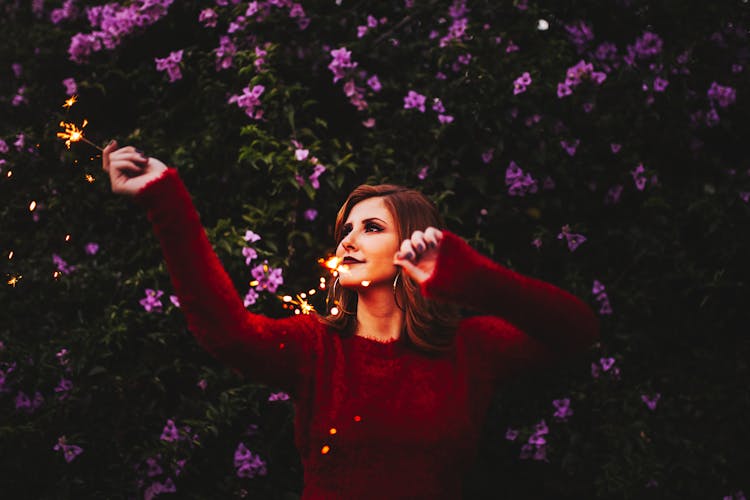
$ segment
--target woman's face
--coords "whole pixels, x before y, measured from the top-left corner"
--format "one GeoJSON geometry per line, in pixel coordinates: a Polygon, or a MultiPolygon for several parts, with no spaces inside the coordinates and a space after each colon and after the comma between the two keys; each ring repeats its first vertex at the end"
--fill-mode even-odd
{"type": "Polygon", "coordinates": [[[397,269],[393,262],[394,256],[399,249],[401,243],[393,217],[381,197],[373,197],[361,201],[352,208],[343,227],[342,238],[337,248],[336,256],[343,259],[341,263],[345,268],[339,272],[340,285],[353,288],[372,287],[384,284],[390,286],[395,276],[397,269]]]}

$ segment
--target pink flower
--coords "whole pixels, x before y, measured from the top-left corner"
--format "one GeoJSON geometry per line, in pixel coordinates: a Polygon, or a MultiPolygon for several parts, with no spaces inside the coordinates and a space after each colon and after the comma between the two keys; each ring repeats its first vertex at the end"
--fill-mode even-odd
{"type": "Polygon", "coordinates": [[[169,77],[170,84],[171,83],[182,78],[179,64],[182,60],[183,50],[171,52],[166,58],[155,58],[156,67],[157,71],[166,71],[169,77]]]}
{"type": "Polygon", "coordinates": [[[265,87],[261,85],[255,85],[251,90],[249,85],[243,89],[243,93],[239,95],[233,95],[229,98],[228,103],[236,103],[238,107],[244,110],[247,116],[256,119],[260,119],[264,112],[259,108],[261,104],[260,97],[263,94],[265,87]]]}
{"type": "Polygon", "coordinates": [[[374,92],[378,92],[380,91],[382,87],[377,75],[373,75],[367,80],[367,84],[371,87],[374,92]]]}
{"type": "Polygon", "coordinates": [[[75,80],[71,77],[72,78],[67,78],[63,80],[62,79],[62,84],[65,86],[66,90],[66,94],[69,96],[73,95],[77,93],[77,85],[75,80]]]}
{"type": "Polygon", "coordinates": [[[404,109],[411,109],[415,108],[424,114],[425,108],[426,97],[412,90],[411,89],[404,98],[404,109]]]}
{"type": "Polygon", "coordinates": [[[561,239],[565,238],[567,241],[568,247],[571,252],[575,251],[580,245],[586,241],[586,239],[583,235],[579,234],[571,233],[569,225],[564,225],[562,228],[561,233],[559,233],[557,239],[561,239]]]}
{"type": "Polygon", "coordinates": [[[647,406],[651,411],[654,411],[661,396],[660,393],[655,393],[652,397],[645,394],[641,395],[642,400],[647,406]]]}
{"type": "Polygon", "coordinates": [[[162,308],[163,306],[160,299],[164,292],[161,290],[145,289],[146,297],[140,300],[138,304],[142,305],[147,312],[155,311],[156,312],[162,312],[162,308]]]}

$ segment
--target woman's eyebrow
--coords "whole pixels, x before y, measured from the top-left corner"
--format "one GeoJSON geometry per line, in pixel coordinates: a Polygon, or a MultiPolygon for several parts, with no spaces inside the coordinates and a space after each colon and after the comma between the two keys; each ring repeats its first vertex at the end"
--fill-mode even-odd
{"type": "MultiPolygon", "coordinates": [[[[387,226],[387,222],[379,218],[375,217],[371,217],[361,220],[362,224],[363,224],[374,221],[378,221],[387,226]]],[[[343,226],[352,225],[352,221],[347,221],[343,226]]]]}

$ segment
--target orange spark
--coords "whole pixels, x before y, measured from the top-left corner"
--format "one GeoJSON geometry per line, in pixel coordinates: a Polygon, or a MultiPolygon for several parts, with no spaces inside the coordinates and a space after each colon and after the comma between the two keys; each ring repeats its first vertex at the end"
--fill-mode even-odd
{"type": "Polygon", "coordinates": [[[63,108],[67,108],[69,109],[71,108],[73,104],[77,102],[77,95],[74,95],[70,97],[70,98],[66,100],[62,106],[63,108]]]}

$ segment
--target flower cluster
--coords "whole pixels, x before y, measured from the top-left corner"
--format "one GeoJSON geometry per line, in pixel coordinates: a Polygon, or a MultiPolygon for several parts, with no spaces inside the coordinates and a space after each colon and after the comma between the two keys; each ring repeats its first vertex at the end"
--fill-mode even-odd
{"type": "Polygon", "coordinates": [[[661,396],[661,393],[656,393],[652,395],[642,394],[641,399],[651,411],[654,411],[661,396]]]}
{"type": "Polygon", "coordinates": [[[466,6],[466,0],[455,0],[449,9],[449,15],[453,20],[448,30],[448,33],[440,39],[439,44],[441,48],[446,47],[450,42],[461,43],[465,38],[468,25],[468,20],[467,15],[470,10],[466,6]]]}
{"type": "Polygon", "coordinates": [[[65,0],[60,8],[53,9],[50,15],[50,19],[53,24],[58,24],[64,20],[73,20],[77,17],[78,13],[78,9],[75,7],[74,2],[76,0],[65,0]]]}
{"type": "Polygon", "coordinates": [[[523,74],[514,80],[514,89],[513,93],[516,95],[524,92],[527,90],[527,86],[532,82],[529,72],[524,72],[523,74]]]}
{"type": "Polygon", "coordinates": [[[61,451],[65,460],[69,463],[73,460],[84,451],[80,446],[67,444],[66,437],[62,435],[58,440],[57,444],[53,448],[54,451],[61,451]]]}
{"type": "Polygon", "coordinates": [[[568,247],[571,252],[576,250],[580,245],[586,241],[586,237],[580,234],[572,233],[569,225],[566,224],[561,228],[561,232],[558,234],[557,239],[561,239],[566,238],[568,247]]]}
{"type": "Polygon", "coordinates": [[[538,189],[537,180],[533,179],[529,173],[524,174],[523,170],[512,160],[506,170],[505,177],[505,183],[508,187],[508,194],[511,196],[525,196],[526,193],[536,193],[538,189]]]}
{"type": "Polygon", "coordinates": [[[248,117],[258,120],[262,118],[264,110],[260,109],[261,104],[260,97],[266,89],[263,85],[255,85],[251,90],[249,85],[243,89],[243,93],[240,95],[233,95],[229,98],[228,103],[236,103],[238,107],[244,110],[248,117]]]}
{"type": "Polygon", "coordinates": [[[61,258],[58,254],[53,254],[52,256],[54,264],[57,266],[57,270],[64,274],[69,274],[75,270],[77,266],[68,265],[66,261],[61,258]]]}
{"type": "Polygon", "coordinates": [[[556,420],[561,421],[567,421],[568,418],[573,415],[573,411],[570,407],[570,398],[562,398],[564,399],[553,400],[552,403],[556,410],[553,416],[556,420]]]}
{"type": "Polygon", "coordinates": [[[580,139],[576,139],[570,142],[563,140],[560,141],[561,146],[567,153],[571,157],[575,155],[578,147],[580,143],[580,139]]]}
{"type": "Polygon", "coordinates": [[[590,25],[583,21],[579,21],[565,26],[565,29],[571,41],[576,47],[579,53],[583,51],[587,43],[594,39],[594,34],[590,25]]]}
{"type": "Polygon", "coordinates": [[[234,454],[234,464],[237,476],[241,478],[253,478],[257,476],[265,476],[267,473],[266,464],[259,456],[255,455],[241,442],[240,442],[234,454]]]}
{"type": "Polygon", "coordinates": [[[23,411],[27,413],[32,413],[38,409],[44,402],[44,398],[40,392],[35,392],[33,399],[28,396],[25,392],[19,391],[16,396],[15,402],[15,406],[16,410],[23,411]]]}
{"type": "Polygon", "coordinates": [[[566,77],[564,82],[558,83],[557,90],[557,97],[562,98],[572,94],[574,88],[580,84],[585,78],[589,79],[600,85],[606,80],[607,76],[605,72],[594,71],[593,65],[582,59],[577,63],[566,70],[566,77]]]}
{"type": "Polygon", "coordinates": [[[527,442],[521,447],[520,458],[525,460],[530,458],[539,461],[549,461],[547,458],[546,439],[543,437],[548,434],[549,430],[544,420],[541,420],[535,427],[535,432],[529,437],[527,442]]]}
{"type": "Polygon", "coordinates": [[[169,7],[175,0],[137,0],[126,6],[122,6],[116,3],[111,3],[101,6],[87,7],[86,12],[90,24],[95,30],[90,33],[78,33],[72,37],[68,51],[71,60],[78,63],[84,63],[91,54],[104,48],[112,50],[120,44],[123,39],[138,29],[150,26],[167,14],[169,7]]]}
{"type": "Polygon", "coordinates": [[[604,315],[609,315],[613,312],[606,292],[603,284],[597,280],[594,280],[592,292],[596,297],[596,300],[599,302],[600,306],[599,314],[604,315]]]}
{"type": "Polygon", "coordinates": [[[171,83],[182,78],[180,67],[180,62],[182,61],[183,49],[178,51],[172,51],[166,58],[155,58],[156,67],[157,71],[166,71],[169,77],[170,84],[171,83]]]}
{"type": "MultiPolygon", "coordinates": [[[[319,177],[327,170],[325,166],[321,164],[317,157],[309,155],[309,150],[304,148],[302,144],[296,140],[292,140],[292,143],[295,149],[295,159],[305,165],[312,165],[313,169],[312,173],[307,178],[314,189],[319,189],[320,187],[319,177]]],[[[304,186],[306,183],[306,178],[297,172],[294,177],[300,186],[304,186]]]]}
{"type": "Polygon", "coordinates": [[[591,373],[593,378],[599,378],[602,373],[609,373],[615,380],[619,380],[621,373],[619,367],[614,366],[616,359],[611,357],[605,358],[600,358],[599,363],[591,363],[591,373]]]}
{"type": "MultiPolygon", "coordinates": [[[[162,312],[163,305],[160,299],[164,292],[161,290],[155,290],[149,288],[145,290],[146,296],[138,302],[147,312],[156,312],[161,313],[162,312]]],[[[179,298],[175,295],[170,295],[170,300],[174,305],[176,307],[180,307],[179,298]]]]}
{"type": "Polygon", "coordinates": [[[651,175],[650,180],[646,178],[645,173],[645,169],[642,163],[639,163],[634,170],[630,172],[635,184],[636,188],[640,191],[644,190],[647,182],[651,182],[651,185],[655,185],[658,183],[658,179],[656,175],[651,175]]]}
{"type": "Polygon", "coordinates": [[[366,24],[364,25],[357,26],[357,37],[360,38],[364,37],[368,32],[370,30],[376,28],[379,24],[383,24],[387,23],[387,18],[382,18],[379,20],[372,15],[368,15],[366,20],[366,24]]]}
{"type": "Polygon", "coordinates": [[[216,67],[217,71],[230,68],[233,64],[233,58],[237,51],[237,48],[230,38],[229,36],[221,36],[219,47],[215,50],[216,54],[216,67]]]}
{"type": "Polygon", "coordinates": [[[716,102],[720,107],[725,108],[734,103],[736,99],[736,92],[734,88],[727,86],[723,86],[714,81],[709,88],[707,92],[708,97],[712,104],[716,102]]]}

